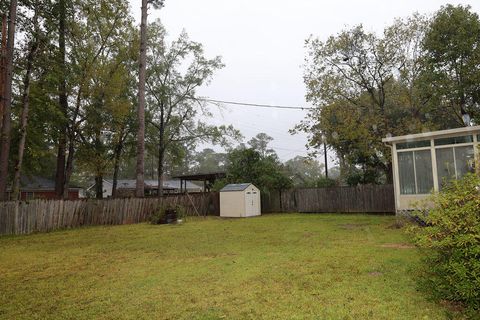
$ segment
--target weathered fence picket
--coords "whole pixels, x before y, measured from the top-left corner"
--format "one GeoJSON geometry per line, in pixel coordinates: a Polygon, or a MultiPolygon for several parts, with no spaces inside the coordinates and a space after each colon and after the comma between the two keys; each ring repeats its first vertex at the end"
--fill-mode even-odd
{"type": "Polygon", "coordinates": [[[363,186],[349,187],[311,188],[299,188],[295,189],[274,191],[266,195],[262,195],[262,212],[267,213],[286,213],[291,212],[314,213],[330,212],[331,213],[395,213],[393,185],[361,185],[363,186]]]}
{"type": "Polygon", "coordinates": [[[69,201],[59,200],[40,200],[0,202],[0,235],[17,234],[29,234],[35,232],[46,232],[59,229],[93,225],[113,225],[137,223],[145,221],[157,210],[165,206],[178,204],[184,207],[185,213],[190,216],[203,215],[219,215],[218,193],[208,193],[166,196],[160,199],[156,198],[137,198],[105,199],[101,200],[91,199],[69,201]]]}

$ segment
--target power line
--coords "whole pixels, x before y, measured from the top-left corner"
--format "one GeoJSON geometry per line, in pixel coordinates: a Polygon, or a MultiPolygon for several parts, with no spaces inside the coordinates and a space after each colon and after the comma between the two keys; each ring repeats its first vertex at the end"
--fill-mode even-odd
{"type": "Polygon", "coordinates": [[[203,99],[199,99],[207,102],[216,103],[220,103],[232,105],[247,106],[253,107],[272,108],[282,109],[301,110],[313,110],[314,108],[305,107],[293,106],[272,105],[262,104],[249,103],[237,102],[220,100],[201,98],[203,99]]]}

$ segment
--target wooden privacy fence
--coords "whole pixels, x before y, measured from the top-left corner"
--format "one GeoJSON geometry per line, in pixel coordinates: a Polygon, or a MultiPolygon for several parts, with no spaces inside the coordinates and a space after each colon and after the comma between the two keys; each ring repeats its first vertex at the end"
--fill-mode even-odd
{"type": "Polygon", "coordinates": [[[354,187],[307,188],[272,191],[269,195],[262,195],[262,212],[268,213],[279,212],[284,213],[291,212],[314,213],[395,213],[394,194],[393,185],[363,185],[354,187]]]}
{"type": "Polygon", "coordinates": [[[113,225],[137,223],[147,221],[152,213],[164,206],[173,205],[171,206],[181,205],[184,209],[186,214],[191,216],[200,215],[219,215],[219,193],[209,193],[178,195],[171,195],[160,198],[135,198],[113,199],[91,199],[67,201],[61,200],[41,200],[0,202],[0,235],[17,234],[29,234],[35,232],[46,232],[60,229],[96,225],[113,225]]]}

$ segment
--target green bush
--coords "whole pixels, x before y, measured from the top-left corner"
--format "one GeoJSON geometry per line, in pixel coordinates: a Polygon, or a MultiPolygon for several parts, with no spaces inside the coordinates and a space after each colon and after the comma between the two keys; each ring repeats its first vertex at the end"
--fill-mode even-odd
{"type": "Polygon", "coordinates": [[[431,197],[435,206],[426,213],[418,213],[426,223],[426,227],[412,227],[416,243],[422,250],[425,262],[421,275],[421,282],[423,286],[434,294],[436,298],[459,302],[466,306],[470,314],[474,314],[475,319],[479,316],[480,302],[480,178],[472,173],[460,180],[451,182],[439,193],[431,197]]]}
{"type": "Polygon", "coordinates": [[[166,208],[165,207],[161,207],[158,209],[151,215],[149,220],[151,224],[163,224],[165,220],[165,212],[166,208]]]}
{"type": "Polygon", "coordinates": [[[151,224],[164,224],[167,222],[166,215],[166,211],[174,209],[176,212],[177,218],[178,220],[185,219],[187,215],[187,211],[186,210],[183,206],[179,205],[174,206],[168,205],[166,206],[162,206],[151,215],[149,220],[151,224]]]}
{"type": "Polygon", "coordinates": [[[336,180],[325,177],[322,177],[317,180],[314,187],[321,188],[333,187],[337,185],[337,181],[336,180]]]}

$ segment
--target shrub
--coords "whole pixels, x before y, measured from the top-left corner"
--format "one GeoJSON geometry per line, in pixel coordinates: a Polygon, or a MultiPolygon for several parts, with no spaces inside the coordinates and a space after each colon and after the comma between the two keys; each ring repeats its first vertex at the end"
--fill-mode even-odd
{"type": "Polygon", "coordinates": [[[150,216],[150,223],[153,224],[164,224],[168,223],[167,218],[167,212],[173,210],[177,213],[176,214],[177,219],[184,219],[187,215],[186,209],[183,206],[179,205],[174,206],[168,205],[167,206],[163,206],[161,207],[155,212],[150,216]]]}
{"type": "Polygon", "coordinates": [[[162,207],[161,207],[158,209],[151,215],[149,220],[151,224],[164,224],[165,222],[165,212],[166,208],[162,207]]]}
{"type": "Polygon", "coordinates": [[[434,207],[426,214],[420,213],[427,226],[411,228],[415,236],[415,242],[422,250],[425,262],[422,272],[421,283],[438,298],[463,303],[474,317],[479,316],[480,304],[480,194],[479,190],[480,178],[472,173],[457,181],[453,181],[439,193],[432,196],[434,207]]]}
{"type": "Polygon", "coordinates": [[[333,186],[337,185],[337,181],[336,180],[325,177],[322,177],[318,179],[315,184],[315,187],[320,188],[335,187],[333,186]]]}

